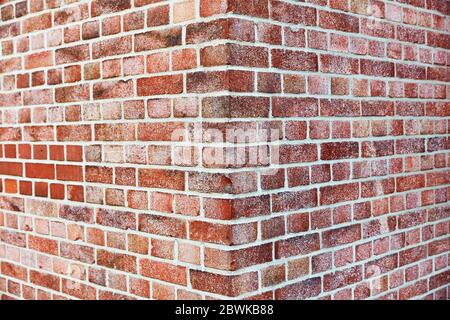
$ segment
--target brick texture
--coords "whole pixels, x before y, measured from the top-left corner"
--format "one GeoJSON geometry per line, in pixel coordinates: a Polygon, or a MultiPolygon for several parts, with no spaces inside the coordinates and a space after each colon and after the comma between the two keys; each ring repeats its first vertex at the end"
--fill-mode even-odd
{"type": "Polygon", "coordinates": [[[0,0],[0,299],[450,299],[449,117],[450,113],[450,4],[445,0],[86,0],[0,0]]]}

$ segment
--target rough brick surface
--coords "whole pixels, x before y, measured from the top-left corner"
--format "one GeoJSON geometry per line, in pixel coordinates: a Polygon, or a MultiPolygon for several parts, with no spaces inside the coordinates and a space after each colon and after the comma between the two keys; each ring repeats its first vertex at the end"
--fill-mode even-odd
{"type": "Polygon", "coordinates": [[[449,117],[450,113],[450,3],[443,0],[62,0],[0,0],[0,299],[450,299],[449,117]]]}

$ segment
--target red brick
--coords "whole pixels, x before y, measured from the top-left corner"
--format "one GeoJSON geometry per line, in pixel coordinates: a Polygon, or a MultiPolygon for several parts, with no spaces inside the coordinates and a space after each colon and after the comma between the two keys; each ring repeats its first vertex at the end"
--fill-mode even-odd
{"type": "Polygon", "coordinates": [[[228,11],[233,12],[238,14],[247,15],[258,17],[268,17],[268,0],[257,0],[250,2],[242,2],[238,0],[228,0],[228,11]]]}
{"type": "Polygon", "coordinates": [[[251,272],[233,276],[227,276],[215,274],[212,273],[194,270],[190,270],[190,279],[192,287],[195,289],[223,295],[230,297],[235,297],[245,293],[253,291],[258,288],[258,277],[256,272],[251,272]]]}
{"type": "Polygon", "coordinates": [[[231,225],[215,224],[207,222],[197,221],[192,221],[189,226],[189,238],[193,240],[230,245],[237,245],[252,242],[256,240],[256,225],[252,223],[247,224],[231,225]]]}
{"type": "Polygon", "coordinates": [[[203,48],[201,51],[201,64],[204,66],[218,66],[225,65],[253,67],[268,67],[268,51],[266,48],[233,44],[224,44],[226,45],[221,45],[203,48]]]}
{"type": "Polygon", "coordinates": [[[396,73],[397,77],[401,78],[405,78],[418,80],[422,80],[426,79],[426,68],[412,65],[400,64],[396,64],[396,73]]]}
{"type": "Polygon", "coordinates": [[[0,161],[0,174],[4,175],[17,176],[22,176],[23,168],[23,163],[7,162],[2,161],[1,163],[0,161]]]}
{"type": "Polygon", "coordinates": [[[357,241],[361,239],[361,227],[358,223],[358,225],[354,225],[346,227],[342,227],[340,228],[327,231],[324,231],[322,235],[323,237],[323,247],[328,248],[342,245],[357,241]]]}
{"type": "Polygon", "coordinates": [[[137,92],[139,96],[163,95],[164,94],[177,94],[183,92],[183,75],[171,75],[169,76],[159,76],[155,77],[145,78],[138,79],[137,84],[137,92]]]}
{"type": "Polygon", "coordinates": [[[372,76],[383,77],[394,77],[395,72],[395,68],[394,64],[390,62],[376,61],[362,59],[360,62],[361,74],[372,76]]]}
{"type": "Polygon", "coordinates": [[[274,49],[271,54],[272,54],[272,66],[275,68],[294,71],[318,71],[318,59],[316,54],[312,53],[308,53],[297,51],[288,50],[274,49]]]}
{"type": "Polygon", "coordinates": [[[82,181],[83,179],[83,169],[81,166],[67,165],[56,165],[56,178],[57,180],[68,181],[82,181]]]}
{"type": "Polygon", "coordinates": [[[158,188],[180,190],[184,190],[185,186],[184,179],[185,174],[181,171],[168,170],[160,169],[138,169],[138,183],[140,187],[158,188]]]}
{"type": "Polygon", "coordinates": [[[98,224],[110,227],[115,228],[126,230],[136,230],[137,223],[136,222],[136,214],[132,212],[114,210],[98,209],[96,212],[96,221],[98,224]]]}
{"type": "Polygon", "coordinates": [[[333,204],[346,201],[355,200],[359,198],[359,185],[356,183],[352,183],[350,184],[339,185],[333,186],[329,186],[320,188],[320,204],[323,205],[333,204]],[[345,188],[346,193],[340,192],[345,188]]]}
{"type": "Polygon", "coordinates": [[[395,154],[394,153],[394,141],[388,140],[384,140],[380,141],[373,141],[363,142],[362,145],[361,149],[362,157],[381,157],[391,155],[395,154]]]}
{"type": "Polygon", "coordinates": [[[130,8],[131,6],[131,0],[95,0],[91,2],[91,8],[92,16],[96,16],[113,13],[125,10],[130,8]]]}
{"type": "Polygon", "coordinates": [[[102,141],[131,141],[135,140],[135,126],[131,124],[96,124],[95,127],[95,140],[102,141]]]}
{"type": "Polygon", "coordinates": [[[393,116],[394,114],[394,104],[390,102],[378,101],[365,101],[363,102],[362,103],[362,115],[365,116],[393,116]]]}
{"type": "Polygon", "coordinates": [[[101,41],[97,42],[92,45],[92,57],[95,59],[111,56],[124,54],[130,52],[132,49],[132,40],[130,36],[126,37],[120,37],[101,41]]]}
{"type": "Polygon", "coordinates": [[[308,191],[286,192],[272,195],[272,210],[275,212],[290,211],[313,207],[317,205],[317,191],[314,189],[308,191]]]}
{"type": "Polygon", "coordinates": [[[55,177],[55,168],[53,164],[41,164],[27,163],[25,167],[26,176],[29,178],[48,179],[54,179],[55,177]]]}
{"type": "Polygon", "coordinates": [[[12,277],[20,280],[25,281],[27,280],[27,269],[24,267],[4,261],[2,261],[0,265],[0,269],[2,274],[6,276],[12,277]]]}
{"type": "Polygon", "coordinates": [[[59,209],[59,218],[74,221],[78,221],[88,223],[92,223],[93,221],[94,213],[92,209],[80,207],[70,206],[66,205],[62,205],[59,209]]]}
{"type": "Polygon", "coordinates": [[[172,237],[182,238],[186,238],[186,223],[182,220],[174,218],[153,215],[149,215],[141,214],[138,218],[138,227],[139,231],[155,234],[172,237]]]}
{"type": "Polygon", "coordinates": [[[270,262],[272,259],[272,244],[266,244],[260,246],[231,251],[226,251],[218,249],[208,248],[205,249],[205,265],[212,268],[224,270],[230,270],[235,271],[250,266],[270,262]]]}
{"type": "Polygon", "coordinates": [[[283,300],[301,300],[310,298],[318,296],[321,292],[321,277],[317,277],[298,282],[284,287],[276,290],[275,295],[276,299],[283,300]]]}
{"type": "Polygon", "coordinates": [[[140,272],[143,276],[164,281],[181,285],[187,285],[187,275],[186,268],[181,266],[177,266],[162,262],[146,259],[142,259],[140,262],[140,272]]]}
{"type": "Polygon", "coordinates": [[[98,83],[94,84],[93,89],[93,97],[95,100],[104,99],[109,99],[131,97],[133,94],[133,80],[120,80],[118,81],[111,81],[98,83]]]}
{"type": "Polygon", "coordinates": [[[39,286],[51,289],[57,291],[61,290],[60,289],[60,278],[54,275],[33,270],[31,270],[30,273],[30,282],[39,286]]]}
{"type": "Polygon", "coordinates": [[[320,239],[318,233],[311,234],[302,236],[298,236],[284,240],[277,241],[275,244],[275,256],[277,259],[294,256],[301,255],[305,255],[310,253],[316,251],[320,250],[320,239]]]}
{"type": "Polygon", "coordinates": [[[23,21],[23,32],[26,33],[32,32],[38,30],[44,30],[52,27],[52,15],[49,11],[48,13],[44,13],[36,16],[34,16],[23,21]]]}
{"type": "Polygon", "coordinates": [[[58,255],[58,245],[57,241],[45,238],[30,235],[28,241],[28,245],[31,250],[35,250],[44,253],[52,255],[58,255]]]}
{"type": "Polygon", "coordinates": [[[113,171],[112,168],[107,167],[93,166],[86,166],[85,169],[85,180],[88,182],[109,183],[110,185],[112,182],[113,171]]]}
{"type": "Polygon", "coordinates": [[[195,191],[210,193],[226,193],[233,194],[246,193],[256,191],[256,177],[254,173],[250,172],[246,172],[227,174],[198,173],[197,173],[195,172],[189,174],[189,189],[195,191]]]}
{"type": "Polygon", "coordinates": [[[340,271],[335,272],[331,274],[324,275],[323,282],[324,291],[329,291],[353,284],[362,280],[362,272],[361,267],[353,267],[340,271]]]}
{"type": "Polygon", "coordinates": [[[309,7],[291,4],[276,0],[277,1],[271,1],[271,17],[272,19],[286,23],[291,23],[297,25],[301,25],[316,26],[316,9],[309,7]]]}
{"type": "Polygon", "coordinates": [[[42,51],[42,52],[31,54],[25,57],[25,69],[31,69],[47,67],[52,65],[53,63],[53,55],[51,51],[42,51]]]}
{"type": "Polygon", "coordinates": [[[412,175],[404,177],[397,177],[396,181],[397,187],[397,192],[402,192],[411,190],[415,189],[419,189],[425,187],[425,176],[420,174],[416,175],[412,175]]]}
{"type": "Polygon", "coordinates": [[[418,261],[426,258],[427,256],[427,248],[424,244],[423,246],[420,246],[404,250],[399,253],[399,264],[400,266],[404,266],[418,261]]]}
{"type": "Polygon", "coordinates": [[[97,250],[97,265],[102,266],[112,269],[114,269],[130,273],[136,273],[137,267],[136,257],[120,253],[114,253],[109,251],[103,250],[97,250]]]}
{"type": "Polygon", "coordinates": [[[229,73],[222,71],[214,71],[212,72],[199,72],[188,74],[187,79],[187,91],[190,93],[202,93],[218,91],[226,90],[230,89],[229,80],[229,73]]]}
{"type": "Polygon", "coordinates": [[[449,271],[445,271],[431,277],[429,281],[429,285],[431,289],[439,288],[440,287],[446,284],[447,284],[450,279],[450,273],[449,271]]]}
{"type": "Polygon", "coordinates": [[[352,74],[359,74],[359,61],[356,59],[342,57],[329,55],[321,55],[320,58],[321,66],[320,71],[326,73],[352,74]]]}
{"type": "Polygon", "coordinates": [[[242,117],[246,118],[259,117],[267,117],[269,112],[270,101],[268,98],[250,97],[241,97],[232,96],[228,97],[208,97],[203,100],[202,111],[203,116],[207,118],[238,118],[242,117]]]}
{"type": "Polygon", "coordinates": [[[278,117],[312,117],[318,115],[318,100],[313,98],[285,98],[277,97],[272,99],[272,110],[273,116],[278,117]]]}
{"type": "Polygon", "coordinates": [[[78,45],[70,47],[58,49],[56,51],[56,64],[62,64],[71,63],[89,60],[90,56],[89,51],[89,45],[85,44],[80,44],[82,45],[78,45]]]}
{"type": "Polygon", "coordinates": [[[280,163],[283,164],[297,163],[310,162],[316,161],[318,157],[317,152],[317,146],[313,144],[304,144],[300,145],[282,145],[280,148],[280,163]]]}
{"type": "Polygon", "coordinates": [[[320,145],[321,154],[320,158],[323,160],[331,160],[344,159],[357,158],[359,155],[359,144],[356,142],[336,142],[332,143],[324,143],[320,145]]]}
{"type": "Polygon", "coordinates": [[[380,21],[375,21],[367,19],[362,19],[361,22],[361,33],[364,34],[374,37],[386,38],[387,39],[391,38],[395,38],[395,25],[388,23],[380,21]]]}
{"type": "Polygon", "coordinates": [[[57,131],[57,140],[60,141],[87,141],[91,140],[91,129],[90,125],[67,125],[63,126],[58,126],[56,127],[57,131]]]}
{"type": "Polygon", "coordinates": [[[49,104],[53,103],[53,90],[49,89],[35,89],[37,90],[33,90],[27,91],[23,93],[23,97],[24,105],[32,105],[49,104]]]}
{"type": "Polygon", "coordinates": [[[96,297],[96,288],[93,287],[85,284],[66,279],[62,279],[62,292],[80,299],[90,300],[94,300],[96,297]]]}
{"type": "Polygon", "coordinates": [[[63,87],[55,89],[55,94],[56,102],[62,103],[84,101],[89,100],[90,94],[89,89],[89,85],[82,84],[84,85],[79,85],[63,87]]]}
{"type": "Polygon", "coordinates": [[[360,106],[358,102],[350,100],[336,99],[320,99],[320,114],[323,116],[334,116],[345,117],[360,116],[360,106]]]}
{"type": "Polygon", "coordinates": [[[90,247],[69,243],[61,243],[60,248],[61,256],[65,258],[91,264],[95,262],[94,253],[94,249],[90,247]]]}

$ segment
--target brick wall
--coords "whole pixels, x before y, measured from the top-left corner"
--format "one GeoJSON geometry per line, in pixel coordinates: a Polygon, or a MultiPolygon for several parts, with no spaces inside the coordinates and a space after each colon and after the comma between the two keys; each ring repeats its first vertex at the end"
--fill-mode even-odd
{"type": "Polygon", "coordinates": [[[409,299],[413,298],[444,299],[450,298],[449,173],[449,94],[450,35],[449,2],[445,0],[280,0],[90,0],[42,0],[14,1],[0,0],[0,86],[0,296],[4,299],[123,299],[132,298],[171,299],[249,298],[264,299],[359,299],[372,298],[409,299]]]}

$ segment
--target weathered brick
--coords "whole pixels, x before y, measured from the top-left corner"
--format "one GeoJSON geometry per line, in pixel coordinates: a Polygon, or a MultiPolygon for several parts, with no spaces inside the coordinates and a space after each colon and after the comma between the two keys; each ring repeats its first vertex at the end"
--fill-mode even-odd
{"type": "Polygon", "coordinates": [[[89,85],[88,85],[82,84],[84,85],[79,85],[57,88],[55,90],[55,94],[56,102],[62,103],[71,102],[85,101],[89,100],[90,94],[89,89],[89,85]]]}
{"type": "Polygon", "coordinates": [[[186,223],[182,220],[169,217],[158,216],[154,215],[149,215],[141,214],[139,216],[138,227],[139,231],[155,234],[172,237],[181,238],[186,238],[186,223]]]}
{"type": "Polygon", "coordinates": [[[96,221],[98,224],[110,227],[115,228],[126,230],[136,230],[136,214],[132,212],[113,210],[98,209],[96,212],[96,221]]]}
{"type": "Polygon", "coordinates": [[[282,240],[275,243],[275,255],[277,259],[293,256],[309,254],[309,253],[320,250],[320,239],[318,233],[311,234],[302,236],[298,236],[286,240],[282,240]]]}
{"type": "Polygon", "coordinates": [[[25,68],[27,69],[31,69],[47,67],[52,65],[53,63],[53,55],[51,51],[42,51],[42,52],[30,54],[25,57],[25,68]]]}
{"type": "Polygon", "coordinates": [[[157,50],[155,49],[167,48],[181,45],[182,37],[181,28],[170,28],[172,29],[163,30],[151,31],[144,33],[135,35],[135,50],[138,51],[157,50]]]}
{"type": "Polygon", "coordinates": [[[320,188],[320,202],[322,205],[333,204],[358,199],[359,195],[359,185],[356,183],[352,183],[348,184],[332,186],[329,186],[320,188]],[[344,193],[340,192],[344,189],[347,191],[344,193]]]}
{"type": "Polygon", "coordinates": [[[113,13],[128,9],[131,7],[131,0],[119,0],[115,1],[111,0],[94,0],[91,4],[91,11],[93,16],[97,16],[105,14],[113,13]]]}
{"type": "Polygon", "coordinates": [[[133,80],[120,80],[118,81],[112,81],[97,83],[93,85],[93,97],[95,100],[120,98],[131,97],[133,94],[133,80]]]}
{"type": "Polygon", "coordinates": [[[194,270],[190,270],[190,278],[192,287],[198,290],[224,295],[230,297],[238,296],[244,293],[254,291],[258,286],[258,280],[257,273],[255,272],[246,273],[234,276],[227,276],[215,274],[212,273],[194,270]]]}
{"type": "Polygon", "coordinates": [[[140,272],[143,276],[161,280],[173,283],[182,285],[186,285],[187,281],[187,275],[186,268],[181,266],[175,266],[167,263],[146,259],[142,259],[140,262],[140,272]]]}
{"type": "Polygon", "coordinates": [[[272,209],[274,212],[287,211],[300,210],[298,209],[310,208],[316,206],[318,202],[317,197],[317,191],[314,189],[308,191],[286,192],[272,195],[272,209]]]}
{"type": "Polygon", "coordinates": [[[318,58],[316,54],[312,53],[308,53],[297,51],[277,49],[273,49],[271,53],[272,57],[272,61],[271,63],[274,68],[295,71],[318,71],[318,58]]]}
{"type": "Polygon", "coordinates": [[[357,241],[361,238],[361,225],[353,225],[348,227],[343,227],[323,232],[322,237],[323,235],[323,246],[326,248],[342,245],[357,241]]]}
{"type": "Polygon", "coordinates": [[[359,144],[356,142],[336,142],[334,143],[325,143],[321,144],[320,148],[321,152],[321,160],[333,160],[342,159],[357,158],[359,155],[359,144]]]}
{"type": "Polygon", "coordinates": [[[361,267],[353,267],[340,271],[338,271],[332,274],[328,274],[324,276],[323,281],[323,286],[325,291],[329,291],[352,284],[358,282],[362,280],[362,272],[361,267]]]}
{"type": "Polygon", "coordinates": [[[137,267],[136,257],[120,253],[115,253],[105,250],[97,250],[97,264],[101,266],[126,272],[131,273],[136,273],[137,267]]]}
{"type": "Polygon", "coordinates": [[[319,295],[321,291],[321,277],[317,277],[298,282],[284,287],[276,290],[275,295],[277,299],[284,300],[301,300],[310,298],[315,297],[319,295]]]}
{"type": "Polygon", "coordinates": [[[288,23],[312,26],[316,25],[316,9],[309,7],[301,6],[283,2],[281,1],[271,1],[271,18],[275,20],[283,22],[288,23]]]}
{"type": "Polygon", "coordinates": [[[189,235],[190,239],[200,241],[230,245],[237,245],[252,242],[256,240],[256,232],[257,232],[255,224],[251,223],[247,224],[231,225],[216,224],[199,221],[192,221],[189,226],[189,235]]]}
{"type": "Polygon", "coordinates": [[[159,76],[155,77],[145,78],[138,79],[137,84],[137,92],[139,96],[163,95],[166,94],[177,94],[183,92],[183,75],[172,75],[170,76],[159,76]]]}
{"type": "Polygon", "coordinates": [[[58,49],[56,51],[56,64],[62,64],[71,63],[89,60],[90,56],[89,45],[85,44],[80,44],[82,45],[78,45],[70,47],[58,49]]]}

